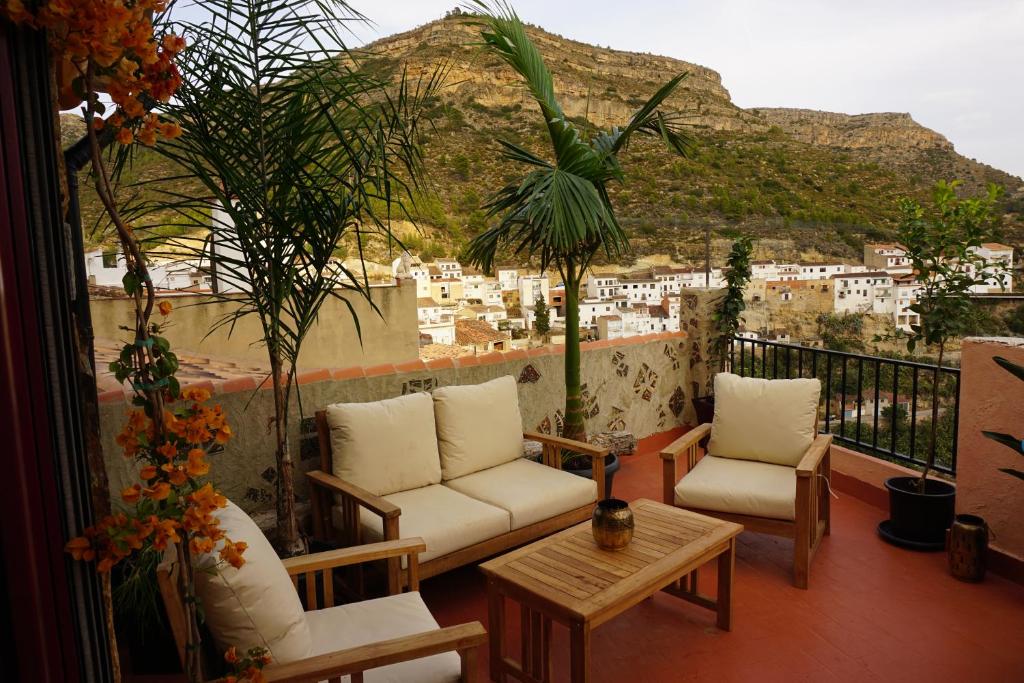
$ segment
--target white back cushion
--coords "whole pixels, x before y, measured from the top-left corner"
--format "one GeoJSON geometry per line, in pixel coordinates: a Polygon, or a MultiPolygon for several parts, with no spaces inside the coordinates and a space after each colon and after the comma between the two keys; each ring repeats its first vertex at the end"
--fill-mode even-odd
{"type": "Polygon", "coordinates": [[[333,474],[376,495],[385,495],[440,483],[441,471],[435,427],[433,401],[428,393],[415,393],[404,396],[370,403],[332,404],[325,409],[330,430],[333,459],[333,474]]]}
{"type": "Polygon", "coordinates": [[[715,409],[708,452],[719,457],[750,460],[796,467],[815,437],[816,416],[821,387],[819,379],[797,379],[775,380],[743,377],[726,373],[718,373],[714,380],[715,409]]]}
{"type": "Polygon", "coordinates": [[[450,480],[517,459],[522,455],[522,424],[519,408],[516,381],[512,376],[504,376],[479,385],[451,386],[439,388],[433,392],[434,406],[443,480],[450,480]]]}
{"type": "Polygon", "coordinates": [[[255,646],[262,646],[269,649],[275,663],[291,662],[310,656],[312,652],[312,641],[301,602],[285,568],[263,533],[247,514],[230,501],[227,507],[215,513],[221,527],[232,541],[243,541],[249,545],[243,555],[245,562],[238,570],[222,562],[215,573],[201,570],[217,563],[221,542],[212,553],[194,557],[196,589],[207,624],[217,646],[223,650],[235,645],[240,652],[255,646]]]}

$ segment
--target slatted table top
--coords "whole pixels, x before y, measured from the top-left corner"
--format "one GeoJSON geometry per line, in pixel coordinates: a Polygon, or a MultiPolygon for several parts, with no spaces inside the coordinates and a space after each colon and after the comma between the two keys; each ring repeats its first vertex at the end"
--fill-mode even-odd
{"type": "Polygon", "coordinates": [[[593,538],[590,520],[481,564],[481,570],[492,580],[499,582],[511,596],[546,606],[550,612],[583,621],[603,621],[661,588],[673,579],[700,566],[726,549],[730,540],[743,530],[742,525],[690,512],[651,500],[640,499],[630,504],[636,518],[632,542],[623,550],[609,551],[599,548],[593,538]]]}

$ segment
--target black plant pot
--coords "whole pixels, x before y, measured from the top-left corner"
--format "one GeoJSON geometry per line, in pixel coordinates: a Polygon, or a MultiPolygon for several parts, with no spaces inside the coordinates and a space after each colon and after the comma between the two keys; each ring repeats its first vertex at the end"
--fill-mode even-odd
{"type": "Polygon", "coordinates": [[[878,531],[881,537],[894,545],[919,550],[935,551],[944,549],[946,531],[953,523],[955,508],[955,486],[945,481],[928,479],[923,493],[918,492],[918,477],[893,477],[886,480],[885,485],[889,493],[890,519],[879,524],[878,531]]]}
{"type": "MultiPolygon", "coordinates": [[[[696,424],[699,425],[713,422],[714,415],[715,401],[714,395],[700,397],[696,397],[691,400],[696,416],[696,424]]],[[[699,447],[706,450],[710,436],[706,436],[698,442],[699,447]]]]}
{"type": "MultiPolygon", "coordinates": [[[[604,495],[598,498],[612,498],[612,486],[615,473],[619,470],[620,464],[618,456],[611,454],[605,457],[605,488],[604,495]]],[[[592,468],[580,469],[565,467],[565,471],[586,478],[592,478],[593,472],[592,468]]]]}

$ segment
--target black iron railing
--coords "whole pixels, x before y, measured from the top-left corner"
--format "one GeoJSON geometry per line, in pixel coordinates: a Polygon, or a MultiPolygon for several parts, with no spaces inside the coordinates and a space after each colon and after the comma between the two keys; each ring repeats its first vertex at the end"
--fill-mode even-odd
{"type": "Polygon", "coordinates": [[[862,453],[912,466],[922,466],[926,462],[930,443],[933,382],[939,382],[939,409],[935,470],[955,475],[957,454],[957,427],[960,404],[960,368],[941,367],[911,361],[735,337],[730,348],[728,363],[735,374],[773,379],[778,378],[817,377],[822,383],[822,407],[819,428],[823,433],[833,433],[835,441],[862,453]]]}

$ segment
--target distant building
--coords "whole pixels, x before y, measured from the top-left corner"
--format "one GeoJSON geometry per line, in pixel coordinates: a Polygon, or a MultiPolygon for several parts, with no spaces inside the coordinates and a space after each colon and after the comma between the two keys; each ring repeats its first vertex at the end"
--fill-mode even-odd
{"type": "Polygon", "coordinates": [[[434,265],[438,270],[442,279],[457,279],[462,278],[463,274],[461,263],[453,259],[435,259],[434,265]]]}
{"type": "Polygon", "coordinates": [[[484,321],[463,319],[455,321],[455,344],[459,346],[479,352],[486,352],[506,349],[511,339],[509,332],[499,332],[484,321]]]}
{"type": "Polygon", "coordinates": [[[507,266],[496,268],[495,275],[502,291],[512,291],[518,289],[518,284],[519,272],[518,268],[507,266]]]}

